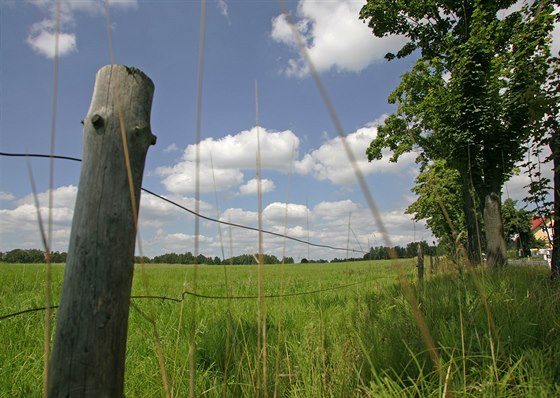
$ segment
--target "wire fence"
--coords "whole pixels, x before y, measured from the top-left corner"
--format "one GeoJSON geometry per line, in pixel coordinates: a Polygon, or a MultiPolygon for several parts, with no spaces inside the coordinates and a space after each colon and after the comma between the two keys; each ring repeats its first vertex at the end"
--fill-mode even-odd
{"type": "MultiPolygon", "coordinates": [[[[238,296],[232,295],[213,295],[184,290],[179,297],[151,295],[134,295],[130,297],[131,300],[146,299],[151,300],[170,301],[176,303],[182,303],[189,296],[205,299],[218,300],[248,300],[260,298],[258,295],[242,295],[238,296]]],[[[294,292],[281,294],[265,294],[264,298],[268,299],[283,298],[314,295],[326,292],[335,291],[371,282],[371,280],[364,280],[351,283],[337,285],[320,289],[316,289],[307,291],[294,292]]],[[[15,317],[21,315],[37,312],[41,312],[50,309],[57,309],[59,305],[54,305],[49,307],[39,307],[31,308],[3,315],[0,316],[0,321],[15,317]]]]}
{"type": "MultiPolygon", "coordinates": [[[[367,251],[339,247],[307,241],[284,234],[226,221],[204,215],[148,189],[141,187],[142,191],[147,193],[167,203],[191,214],[198,218],[228,226],[262,233],[290,240],[312,247],[363,254],[367,254],[367,251]]],[[[188,296],[205,299],[222,300],[242,300],[257,299],[259,295],[244,295],[240,296],[228,295],[212,295],[186,290],[177,297],[150,295],[138,295],[129,297],[131,300],[140,299],[147,299],[176,302],[181,304],[188,296]]],[[[282,298],[311,295],[348,288],[354,286],[370,282],[370,279],[356,282],[337,285],[315,290],[277,294],[265,294],[264,299],[282,298]]],[[[66,160],[78,162],[83,161],[79,158],[61,155],[52,155],[33,153],[18,153],[0,152],[0,156],[9,157],[39,158],[48,159],[66,160]]],[[[45,311],[49,309],[53,310],[58,308],[58,305],[54,305],[27,309],[0,316],[0,321],[26,314],[45,311]]]]}
{"type": "MultiPolygon", "coordinates": [[[[198,212],[180,204],[153,191],[146,188],[142,187],[142,191],[147,193],[161,200],[193,215],[198,218],[228,226],[262,233],[290,240],[313,247],[319,248],[363,254],[367,254],[369,252],[353,248],[339,247],[307,241],[291,236],[258,228],[222,220],[201,214],[198,212]]],[[[0,152],[0,156],[11,157],[27,157],[66,160],[81,162],[81,159],[74,157],[58,155],[35,154],[15,153],[0,152]]]]}

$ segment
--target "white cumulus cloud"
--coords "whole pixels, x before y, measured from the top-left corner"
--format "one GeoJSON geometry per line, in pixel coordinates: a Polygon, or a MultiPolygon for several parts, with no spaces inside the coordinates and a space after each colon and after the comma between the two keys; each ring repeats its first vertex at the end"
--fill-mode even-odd
{"type": "Polygon", "coordinates": [[[169,153],[174,152],[179,150],[178,146],[174,143],[173,143],[164,148],[163,151],[165,153],[169,153]]]}
{"type": "Polygon", "coordinates": [[[226,1],[224,0],[217,0],[217,7],[221,14],[225,17],[229,24],[231,22],[229,18],[229,14],[228,5],[226,1]]]}
{"type": "MultiPolygon", "coordinates": [[[[35,52],[48,58],[54,58],[56,55],[56,42],[58,36],[58,55],[63,56],[71,53],[77,50],[77,35],[70,30],[75,28],[76,22],[75,13],[82,12],[91,15],[100,15],[103,11],[103,2],[96,0],[60,0],[58,7],[56,0],[29,0],[29,2],[39,8],[43,13],[48,14],[46,18],[32,25],[28,36],[26,42],[35,52]],[[58,22],[58,35],[57,32],[57,20],[58,22]]],[[[108,0],[109,7],[123,9],[138,7],[138,0],[108,0]]]]}
{"type": "MultiPolygon", "coordinates": [[[[12,209],[0,209],[0,251],[9,250],[16,248],[42,248],[37,212],[33,195],[31,194],[14,201],[16,207],[12,209]]],[[[66,251],[67,247],[77,191],[77,187],[69,185],[53,189],[52,224],[52,249],[66,251]]],[[[48,205],[49,191],[38,193],[39,209],[43,224],[47,231],[47,226],[49,211],[48,205]]]]}
{"type": "MultiPolygon", "coordinates": [[[[228,135],[222,138],[208,138],[199,143],[200,192],[208,192],[228,190],[244,182],[244,170],[255,170],[257,154],[257,127],[232,135],[228,135]]],[[[279,132],[266,129],[262,127],[258,129],[261,155],[261,168],[265,169],[289,172],[294,153],[299,145],[299,138],[289,130],[279,132]]],[[[163,177],[162,182],[168,191],[178,194],[183,194],[195,192],[195,185],[197,145],[188,145],[180,161],[174,165],[156,168],[156,173],[163,177]]],[[[252,188],[251,182],[245,184],[242,194],[248,194],[252,188]]],[[[271,181],[265,183],[264,189],[272,189],[271,181]]]]}
{"type": "MultiPolygon", "coordinates": [[[[75,202],[77,194],[78,188],[72,185],[59,187],[53,190],[53,205],[57,207],[73,209],[75,202]]],[[[40,204],[41,208],[48,206],[49,196],[50,191],[46,191],[37,194],[37,199],[40,204]]],[[[20,206],[25,205],[35,205],[34,198],[33,194],[29,194],[15,202],[20,206]]]]}
{"type": "Polygon", "coordinates": [[[238,224],[253,227],[257,225],[258,220],[258,216],[257,212],[251,211],[247,211],[240,208],[228,208],[221,214],[220,220],[230,223],[238,224]]]}
{"type": "Polygon", "coordinates": [[[5,201],[13,201],[15,198],[16,197],[12,194],[8,192],[0,191],[0,200],[5,201]]]}
{"type": "MultiPolygon", "coordinates": [[[[328,180],[334,184],[348,185],[356,182],[355,172],[348,158],[341,137],[336,137],[325,142],[318,148],[305,155],[301,160],[295,162],[295,171],[302,174],[311,174],[319,180],[328,180]]],[[[365,150],[377,133],[377,125],[373,123],[348,135],[345,139],[356,160],[357,166],[364,176],[374,173],[381,173],[400,172],[410,167],[414,164],[415,155],[411,153],[402,155],[397,164],[389,161],[390,156],[387,152],[382,159],[369,162],[365,154],[365,150]]]]}
{"type": "Polygon", "coordinates": [[[346,222],[349,213],[355,212],[359,210],[359,206],[350,199],[342,200],[341,201],[329,202],[324,201],[317,204],[313,209],[313,215],[318,218],[329,221],[336,220],[344,220],[346,222]]]}
{"type": "MultiPolygon", "coordinates": [[[[54,58],[57,53],[56,43],[57,35],[54,29],[47,28],[43,28],[33,25],[30,33],[26,40],[29,45],[35,52],[48,58],[54,58]]],[[[76,36],[72,33],[68,33],[60,32],[58,35],[58,55],[63,56],[77,50],[76,36]]]]}
{"type": "MultiPolygon", "coordinates": [[[[193,219],[194,215],[190,214],[183,209],[148,193],[142,192],[139,215],[139,221],[141,228],[146,227],[153,227],[160,228],[166,224],[179,220],[183,220],[190,223],[193,219]]],[[[196,209],[196,198],[176,196],[170,196],[165,198],[183,207],[193,211],[196,209]]],[[[198,209],[200,213],[207,215],[214,208],[205,201],[198,201],[198,209]]]]}
{"type": "MultiPolygon", "coordinates": [[[[253,195],[258,193],[258,179],[250,179],[247,183],[240,186],[239,189],[239,195],[253,195]]],[[[261,193],[271,192],[275,190],[275,185],[273,181],[268,179],[261,179],[261,193]]]]}
{"type": "MultiPolygon", "coordinates": [[[[365,23],[358,19],[360,9],[365,5],[365,0],[346,0],[318,2],[313,0],[299,0],[295,21],[293,22],[304,43],[307,52],[318,71],[326,71],[332,69],[343,71],[359,72],[371,64],[382,59],[387,52],[396,50],[404,44],[404,39],[399,36],[380,38],[375,37],[365,23]]],[[[271,36],[273,40],[291,46],[295,51],[299,52],[286,16],[282,14],[272,19],[272,27],[271,36]]],[[[302,57],[298,56],[290,59],[284,71],[287,75],[302,76],[306,75],[308,71],[302,57]]]]}
{"type": "MultiPolygon", "coordinates": [[[[262,169],[288,173],[292,170],[296,173],[310,176],[320,181],[328,181],[336,185],[348,186],[356,182],[355,173],[346,153],[342,139],[338,137],[326,140],[321,146],[297,158],[300,139],[290,130],[280,132],[259,128],[262,169]]],[[[234,135],[230,135],[220,138],[209,138],[202,141],[199,148],[199,192],[204,193],[218,191],[235,190],[238,195],[256,194],[256,179],[245,181],[245,172],[255,173],[257,144],[256,127],[234,135]]],[[[389,162],[389,151],[380,159],[369,163],[364,152],[377,132],[378,120],[346,136],[345,140],[353,153],[358,167],[364,176],[376,173],[396,173],[415,169],[414,161],[415,153],[404,154],[397,163],[389,162]]],[[[173,165],[156,168],[156,174],[162,177],[162,183],[169,192],[180,195],[191,194],[196,191],[195,181],[197,149],[196,145],[188,145],[179,161],[173,165]]],[[[270,192],[276,189],[273,180],[263,178],[262,183],[263,192],[270,192]]]]}
{"type": "Polygon", "coordinates": [[[274,223],[278,224],[287,223],[291,224],[294,223],[305,223],[309,215],[309,210],[306,206],[301,204],[274,202],[266,206],[266,207],[263,211],[263,218],[269,223],[274,223]]]}
{"type": "MultiPolygon", "coordinates": [[[[170,167],[160,167],[156,169],[156,173],[164,177],[162,182],[168,191],[177,194],[191,194],[196,192],[196,161],[184,160],[170,167]]],[[[209,165],[205,163],[200,163],[199,170],[199,192],[204,193],[229,189],[243,181],[243,174],[239,169],[213,168],[209,165]]]]}

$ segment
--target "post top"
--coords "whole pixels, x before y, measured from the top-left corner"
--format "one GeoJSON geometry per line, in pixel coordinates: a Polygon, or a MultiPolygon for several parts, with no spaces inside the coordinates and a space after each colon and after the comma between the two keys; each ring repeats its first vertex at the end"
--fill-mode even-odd
{"type": "Polygon", "coordinates": [[[152,81],[143,71],[138,68],[121,64],[107,64],[99,69],[97,73],[98,74],[103,73],[108,69],[112,69],[113,67],[117,69],[120,69],[125,71],[130,75],[137,75],[144,79],[148,80],[153,86],[153,83],[152,81]]]}

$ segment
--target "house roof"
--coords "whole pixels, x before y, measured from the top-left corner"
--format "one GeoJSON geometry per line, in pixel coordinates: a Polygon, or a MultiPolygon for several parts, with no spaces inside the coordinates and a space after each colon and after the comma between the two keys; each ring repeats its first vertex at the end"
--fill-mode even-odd
{"type": "Polygon", "coordinates": [[[543,224],[545,219],[542,217],[540,218],[536,218],[531,220],[531,231],[535,231],[538,228],[543,224]]]}
{"type": "MultiPolygon", "coordinates": [[[[531,231],[535,232],[538,228],[542,228],[544,223],[545,223],[545,218],[543,217],[538,217],[540,218],[535,218],[531,220],[531,231]]],[[[550,216],[546,218],[548,227],[552,227],[554,224],[553,215],[550,216]]]]}

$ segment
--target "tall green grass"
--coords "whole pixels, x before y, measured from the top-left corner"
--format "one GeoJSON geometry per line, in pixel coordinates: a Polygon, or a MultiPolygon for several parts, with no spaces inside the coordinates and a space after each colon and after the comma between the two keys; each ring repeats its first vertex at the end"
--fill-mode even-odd
{"type": "MultiPolygon", "coordinates": [[[[501,273],[487,274],[483,271],[429,275],[422,287],[413,285],[420,307],[439,349],[441,363],[438,370],[430,361],[408,303],[403,297],[394,269],[389,262],[364,262],[360,263],[291,265],[265,267],[267,295],[320,291],[311,294],[267,299],[267,363],[268,395],[282,397],[404,397],[458,396],[463,397],[560,397],[560,289],[548,280],[546,269],[513,267],[501,273]],[[335,290],[326,289],[352,283],[356,284],[335,290]]],[[[256,296],[248,299],[199,299],[196,329],[196,391],[198,396],[219,397],[256,396],[258,368],[257,268],[253,266],[227,267],[229,293],[225,289],[223,267],[198,266],[197,293],[215,296],[256,296]]],[[[0,397],[32,397],[41,395],[43,316],[38,312],[0,320],[0,335],[4,338],[0,350],[0,397]]],[[[156,397],[164,395],[150,324],[143,315],[149,309],[147,299],[134,299],[130,314],[125,395],[129,397],[156,397]]],[[[156,314],[157,329],[163,344],[166,366],[174,396],[186,396],[189,390],[188,358],[190,321],[187,313],[180,317],[181,305],[170,300],[152,299],[150,305],[156,314]]],[[[44,267],[35,265],[2,265],[0,269],[0,315],[44,305],[44,267]]],[[[194,270],[189,266],[149,265],[146,270],[152,294],[176,298],[191,287],[182,285],[194,270]]],[[[55,303],[59,297],[63,266],[53,266],[53,283],[55,303]]],[[[145,294],[138,277],[134,282],[133,295],[145,294]]],[[[412,282],[415,269],[405,264],[412,282]]]]}

